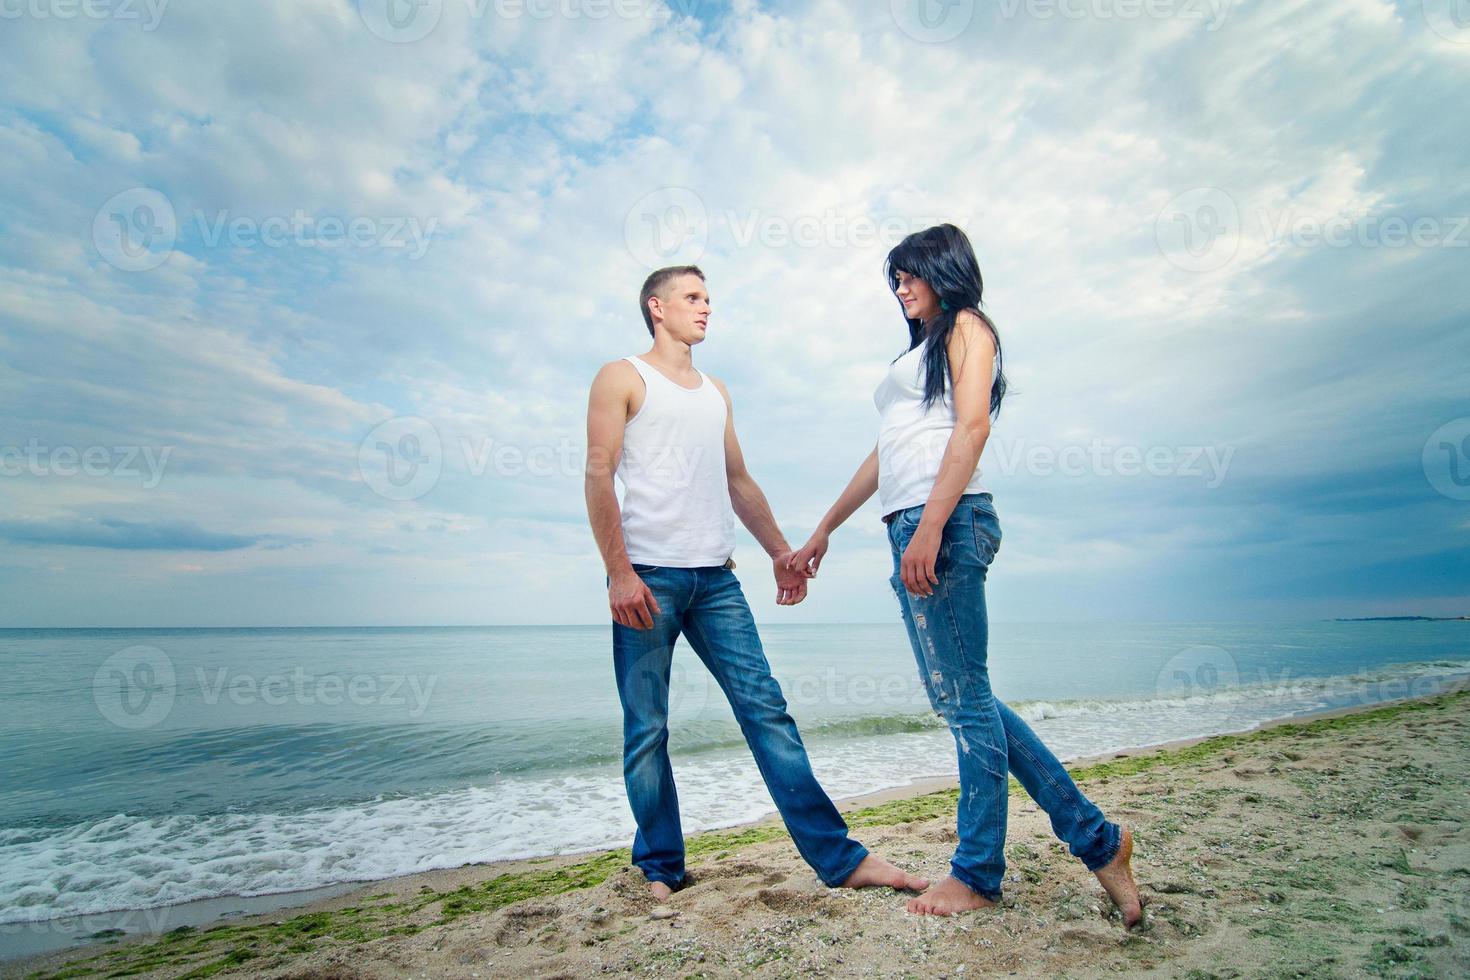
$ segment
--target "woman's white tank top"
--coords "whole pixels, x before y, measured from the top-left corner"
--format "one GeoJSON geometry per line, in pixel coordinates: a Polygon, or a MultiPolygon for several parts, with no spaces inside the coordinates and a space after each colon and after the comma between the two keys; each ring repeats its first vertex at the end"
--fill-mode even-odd
{"type": "MultiPolygon", "coordinates": [[[[879,496],[882,515],[926,503],[937,479],[944,454],[955,425],[955,415],[948,387],[943,398],[924,408],[924,342],[894,361],[874,393],[874,402],[881,416],[878,444],[879,464],[879,496]]],[[[987,492],[978,462],[964,493],[987,492]]],[[[992,385],[999,369],[998,361],[992,372],[992,385]]]]}
{"type": "Polygon", "coordinates": [[[646,393],[641,409],[626,424],[622,454],[616,474],[624,489],[621,505],[622,530],[630,563],[684,568],[724,565],[735,548],[735,522],[726,472],[724,439],[728,415],[726,401],[714,383],[700,372],[701,385],[693,390],[682,387],[636,356],[625,357],[643,377],[646,393]]]}

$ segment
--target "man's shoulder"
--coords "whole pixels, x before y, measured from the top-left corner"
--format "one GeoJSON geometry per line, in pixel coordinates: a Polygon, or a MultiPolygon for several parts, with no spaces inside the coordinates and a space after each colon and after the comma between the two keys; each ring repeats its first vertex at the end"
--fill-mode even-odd
{"type": "Polygon", "coordinates": [[[625,357],[602,364],[595,378],[593,383],[609,383],[630,382],[639,376],[637,370],[625,357]]]}

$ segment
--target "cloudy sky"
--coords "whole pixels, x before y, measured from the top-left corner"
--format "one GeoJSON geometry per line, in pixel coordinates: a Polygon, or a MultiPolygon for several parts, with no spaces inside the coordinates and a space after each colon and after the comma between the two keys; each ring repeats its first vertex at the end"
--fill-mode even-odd
{"type": "MultiPolygon", "coordinates": [[[[905,330],[881,276],[883,255],[903,234],[947,219],[974,240],[1013,386],[983,461],[1005,537],[990,579],[991,616],[1003,620],[1265,620],[1470,611],[1470,172],[1465,153],[1470,23],[1449,0],[937,0],[760,4],[746,0],[288,0],[230,4],[185,0],[3,0],[0,15],[0,626],[605,623],[602,567],[585,522],[580,469],[587,384],[601,363],[647,347],[635,293],[652,266],[697,259],[707,272],[716,315],[695,363],[729,383],[746,456],[794,544],[801,542],[875,440],[874,387],[905,330]]],[[[883,529],[873,504],[842,530],[806,605],[777,610],[763,554],[742,536],[738,569],[761,621],[895,620],[883,529]]]]}

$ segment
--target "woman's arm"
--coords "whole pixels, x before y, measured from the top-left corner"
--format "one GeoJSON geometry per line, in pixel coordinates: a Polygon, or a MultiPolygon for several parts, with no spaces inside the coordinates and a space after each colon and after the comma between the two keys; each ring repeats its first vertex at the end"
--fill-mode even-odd
{"type": "Polygon", "coordinates": [[[811,576],[815,575],[828,548],[828,537],[877,492],[879,471],[877,450],[876,446],[859,466],[854,476],[824,517],[806,544],[790,556],[787,566],[795,570],[802,570],[811,576]]]}
{"type": "Polygon", "coordinates": [[[938,475],[913,536],[902,557],[900,575],[909,593],[930,596],[938,580],[934,568],[942,536],[942,531],[975,471],[990,433],[989,404],[996,347],[989,330],[976,313],[966,310],[959,313],[947,347],[953,383],[951,395],[956,417],[955,426],[942,458],[938,475]]]}

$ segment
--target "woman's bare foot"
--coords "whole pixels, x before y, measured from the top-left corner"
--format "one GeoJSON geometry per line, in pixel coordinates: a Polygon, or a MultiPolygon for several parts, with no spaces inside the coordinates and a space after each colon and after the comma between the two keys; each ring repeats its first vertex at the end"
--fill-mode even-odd
{"type": "Polygon", "coordinates": [[[922,891],[929,886],[928,880],[909,874],[886,860],[870,852],[858,866],[840,885],[845,888],[888,887],[901,890],[922,891]]]}
{"type": "Polygon", "coordinates": [[[673,892],[672,888],[664,882],[654,881],[649,883],[649,889],[655,901],[661,904],[667,901],[673,892]]]}
{"type": "Polygon", "coordinates": [[[1131,929],[1142,920],[1142,905],[1137,887],[1132,874],[1130,861],[1133,847],[1131,830],[1125,826],[1122,830],[1122,838],[1118,851],[1108,864],[1094,873],[1122,915],[1126,929],[1131,929]]]}
{"type": "Polygon", "coordinates": [[[962,912],[994,907],[997,903],[978,894],[952,876],[947,876],[937,886],[910,901],[907,906],[909,913],[948,916],[962,912]]]}

